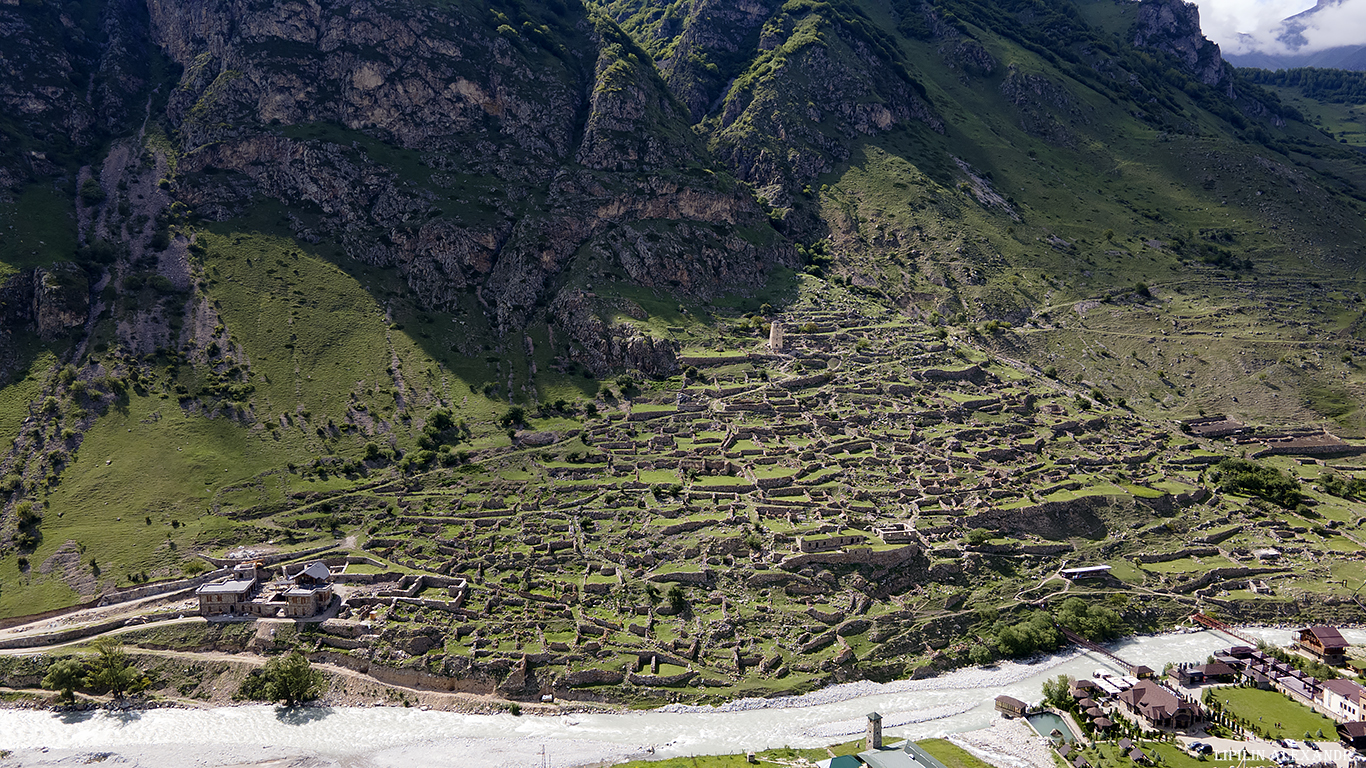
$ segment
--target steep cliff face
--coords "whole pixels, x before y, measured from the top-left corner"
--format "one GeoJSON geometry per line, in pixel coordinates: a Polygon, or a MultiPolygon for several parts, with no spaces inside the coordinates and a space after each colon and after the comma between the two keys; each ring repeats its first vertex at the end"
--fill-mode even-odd
{"type": "Polygon", "coordinates": [[[648,54],[617,28],[600,18],[593,35],[599,47],[583,139],[576,153],[578,162],[592,169],[619,171],[653,170],[696,162],[706,155],[700,141],[689,128],[689,113],[661,81],[648,54]]]}
{"type": "Polygon", "coordinates": [[[0,3],[0,108],[6,119],[0,121],[0,192],[12,190],[25,181],[57,172],[64,164],[82,159],[105,138],[128,129],[133,119],[140,115],[152,73],[155,52],[148,43],[148,15],[140,0],[110,0],[106,2],[70,3],[0,3]]]}
{"type": "Polygon", "coordinates": [[[84,270],[78,265],[67,262],[34,271],[33,306],[32,315],[36,322],[38,332],[46,339],[54,338],[85,323],[89,315],[89,280],[84,270]]]}
{"type": "Polygon", "coordinates": [[[639,370],[650,375],[665,376],[677,373],[680,369],[677,343],[654,338],[627,323],[611,323],[603,317],[612,307],[592,294],[581,290],[561,292],[550,309],[558,325],[570,338],[573,357],[597,375],[605,375],[614,370],[627,369],[639,370]]]}
{"type": "MultiPolygon", "coordinates": [[[[582,105],[574,71],[582,64],[564,50],[549,51],[522,35],[494,31],[507,17],[496,10],[410,3],[188,2],[149,1],[155,40],[187,70],[169,110],[187,150],[241,134],[262,123],[292,124],[325,121],[363,129],[408,149],[463,151],[512,144],[531,159],[552,161],[569,155],[582,105]]],[[[500,160],[499,153],[471,152],[468,163],[487,166],[500,160]]]]}
{"type": "Polygon", "coordinates": [[[775,0],[692,0],[673,6],[664,7],[628,1],[608,4],[609,10],[624,29],[636,36],[655,56],[660,70],[669,87],[687,107],[694,122],[700,121],[717,106],[731,82],[746,66],[756,50],[761,27],[783,5],[775,0]]]}
{"type": "Polygon", "coordinates": [[[855,13],[842,13],[832,6],[800,6],[777,14],[765,23],[759,41],[760,53],[730,89],[716,117],[703,125],[711,132],[713,151],[727,162],[737,175],[761,188],[774,200],[848,157],[848,144],[860,135],[869,135],[918,121],[942,132],[942,123],[923,96],[923,92],[899,60],[894,44],[881,37],[873,25],[855,13]]]}
{"type": "MultiPolygon", "coordinates": [[[[708,138],[713,152],[740,178],[754,185],[768,201],[785,208],[793,191],[847,157],[850,141],[920,121],[941,132],[944,125],[905,66],[896,43],[854,4],[844,2],[809,4],[753,0],[737,3],[696,0],[662,8],[641,0],[617,0],[606,7],[652,54],[671,90],[685,103],[699,131],[708,138]]],[[[979,44],[946,27],[943,56],[968,73],[990,73],[996,65],[979,44]]],[[[937,21],[936,11],[927,5],[924,12],[937,21]]]]}
{"type": "Polygon", "coordinates": [[[1140,6],[1132,42],[1135,47],[1157,49],[1177,57],[1187,71],[1207,86],[1219,86],[1228,82],[1231,77],[1230,67],[1223,61],[1218,45],[1205,38],[1200,29],[1198,5],[1181,0],[1144,0],[1140,6]]]}
{"type": "Polygon", "coordinates": [[[235,2],[218,0],[184,3],[150,0],[156,39],[186,71],[167,109],[184,151],[182,198],[202,214],[221,218],[239,213],[256,195],[306,205],[306,214],[292,219],[302,237],[339,236],[353,257],[397,269],[428,306],[449,307],[467,292],[476,290],[506,328],[546,301],[573,254],[586,247],[610,254],[632,274],[700,297],[760,285],[769,266],[792,258],[779,237],[719,265],[711,253],[681,248],[692,226],[767,229],[767,220],[743,188],[710,169],[715,163],[689,126],[688,110],[668,91],[646,54],[609,21],[573,5],[523,12],[471,4],[235,2]],[[628,230],[653,220],[676,222],[649,240],[631,237],[628,230]]]}

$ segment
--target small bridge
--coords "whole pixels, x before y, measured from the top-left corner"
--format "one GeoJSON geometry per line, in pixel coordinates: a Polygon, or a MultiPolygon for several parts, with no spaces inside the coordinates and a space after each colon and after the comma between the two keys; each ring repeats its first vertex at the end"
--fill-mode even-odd
{"type": "Polygon", "coordinates": [[[1082,636],[1060,625],[1055,625],[1059,632],[1071,642],[1087,650],[1100,655],[1120,666],[1127,674],[1136,676],[1138,666],[1119,657],[1102,646],[1089,640],[1082,636]]]}
{"type": "Polygon", "coordinates": [[[1191,620],[1208,628],[1228,635],[1252,647],[1256,647],[1257,641],[1239,632],[1232,627],[1218,620],[1199,612],[1197,612],[1191,615],[1191,620]]]}

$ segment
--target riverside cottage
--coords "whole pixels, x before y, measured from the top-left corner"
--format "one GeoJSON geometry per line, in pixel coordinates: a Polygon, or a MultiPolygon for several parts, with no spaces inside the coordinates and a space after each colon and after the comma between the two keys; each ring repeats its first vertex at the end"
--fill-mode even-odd
{"type": "Polygon", "coordinates": [[[1308,653],[1326,664],[1340,666],[1346,663],[1346,652],[1349,645],[1337,629],[1333,627],[1320,625],[1308,627],[1297,632],[1294,643],[1295,647],[1308,653]]]}

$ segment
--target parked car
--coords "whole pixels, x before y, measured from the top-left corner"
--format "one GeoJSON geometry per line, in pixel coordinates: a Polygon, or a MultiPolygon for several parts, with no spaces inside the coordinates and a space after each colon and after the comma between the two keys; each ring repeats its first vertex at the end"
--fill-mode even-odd
{"type": "Polygon", "coordinates": [[[1212,746],[1206,743],[1197,741],[1193,741],[1186,746],[1186,750],[1189,755],[1199,758],[1206,755],[1212,754],[1213,750],[1212,746]]]}

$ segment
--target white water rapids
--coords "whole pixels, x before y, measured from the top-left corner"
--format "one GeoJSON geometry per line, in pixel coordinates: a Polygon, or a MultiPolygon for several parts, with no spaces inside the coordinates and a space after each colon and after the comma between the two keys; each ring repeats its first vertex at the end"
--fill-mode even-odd
{"type": "MultiPolygon", "coordinates": [[[[491,754],[509,743],[572,755],[546,764],[568,765],[629,755],[652,746],[656,757],[733,753],[784,746],[813,747],[853,739],[864,731],[867,712],[881,712],[887,735],[917,739],[986,727],[994,719],[993,700],[1002,693],[1037,702],[1044,681],[1062,673],[1087,677],[1100,667],[1119,672],[1095,655],[1054,656],[1032,664],[1006,663],[991,667],[963,669],[931,679],[880,684],[863,682],[840,685],[795,698],[739,700],[716,708],[673,705],[652,711],[551,716],[474,715],[389,707],[279,709],[258,705],[199,710],[161,709],[121,714],[56,714],[44,711],[0,710],[0,747],[13,750],[133,750],[150,747],[181,747],[187,756],[217,747],[252,748],[331,758],[343,765],[424,764],[400,756],[412,744],[448,758],[486,748],[491,754]]],[[[1124,659],[1160,670],[1166,662],[1201,662],[1212,652],[1235,643],[1214,631],[1133,638],[1114,643],[1111,650],[1124,659]]],[[[1290,642],[1289,629],[1248,629],[1247,633],[1280,645],[1290,642]]],[[[1366,630],[1343,630],[1350,643],[1366,643],[1366,630]]],[[[542,761],[524,762],[524,757],[482,765],[540,765],[542,761]]],[[[229,764],[187,759],[185,764],[229,764]]]]}

